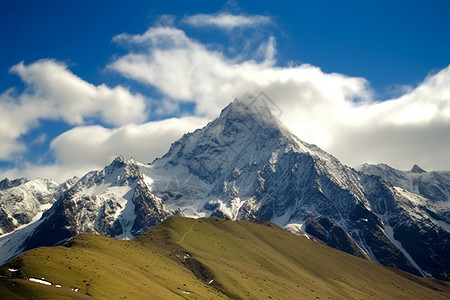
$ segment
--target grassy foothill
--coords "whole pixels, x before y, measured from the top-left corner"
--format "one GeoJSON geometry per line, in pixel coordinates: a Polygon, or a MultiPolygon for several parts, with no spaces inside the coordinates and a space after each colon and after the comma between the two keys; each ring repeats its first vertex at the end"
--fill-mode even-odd
{"type": "Polygon", "coordinates": [[[270,223],[255,223],[243,221],[228,221],[216,218],[192,219],[180,217],[171,217],[140,237],[130,241],[118,240],[94,234],[83,234],[74,238],[63,246],[38,248],[30,251],[0,267],[0,293],[2,299],[158,299],[380,299],[448,299],[450,295],[450,283],[417,277],[403,272],[390,269],[369,261],[352,256],[305,237],[291,234],[270,223]],[[47,285],[30,281],[29,278],[37,278],[53,284],[47,285]]]}

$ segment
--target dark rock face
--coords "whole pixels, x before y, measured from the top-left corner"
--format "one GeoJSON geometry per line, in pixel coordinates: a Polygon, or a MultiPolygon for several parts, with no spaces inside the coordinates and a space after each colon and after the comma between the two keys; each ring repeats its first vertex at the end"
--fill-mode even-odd
{"type": "Polygon", "coordinates": [[[450,199],[450,172],[426,172],[416,166],[409,172],[397,170],[385,165],[363,165],[361,176],[366,182],[370,180],[373,185],[368,196],[375,205],[374,212],[383,217],[385,224],[392,228],[392,236],[408,254],[414,262],[422,271],[423,275],[431,276],[438,279],[450,280],[450,233],[441,224],[449,228],[450,222],[450,212],[447,204],[450,199]],[[391,183],[402,188],[395,191],[402,191],[400,195],[394,191],[382,181],[391,183]],[[425,198],[409,193],[414,202],[406,201],[402,196],[407,195],[406,191],[414,192],[425,198]]]}
{"type": "Polygon", "coordinates": [[[377,261],[386,266],[397,268],[417,275],[421,275],[418,271],[405,256],[389,239],[383,232],[384,227],[379,217],[372,213],[362,206],[359,205],[355,207],[350,216],[350,220],[354,222],[355,226],[358,230],[363,241],[372,252],[377,261]]]}
{"type": "Polygon", "coordinates": [[[135,216],[136,216],[133,224],[131,233],[135,236],[137,236],[143,233],[156,225],[161,222],[168,217],[175,214],[167,210],[164,206],[148,189],[143,182],[139,182],[136,187],[134,193],[132,200],[135,206],[134,211],[135,216]]]}
{"type": "Polygon", "coordinates": [[[411,170],[412,173],[426,173],[426,171],[424,170],[416,164],[415,163],[411,170]]]}
{"type": "Polygon", "coordinates": [[[74,217],[76,208],[73,201],[60,201],[55,204],[50,212],[45,216],[45,220],[41,223],[25,241],[23,245],[24,251],[43,246],[52,246],[61,244],[77,234],[78,232],[74,217]]]}
{"type": "Polygon", "coordinates": [[[428,274],[432,275],[434,278],[442,280],[449,280],[450,272],[450,261],[449,257],[450,245],[450,234],[446,231],[429,223],[430,227],[408,222],[403,223],[399,223],[394,232],[394,237],[399,241],[400,241],[403,247],[411,256],[418,265],[428,274]]]}
{"type": "Polygon", "coordinates": [[[13,186],[11,182],[8,178],[6,178],[1,181],[0,182],[0,190],[3,190],[11,188],[13,186]]]}
{"type": "Polygon", "coordinates": [[[0,208],[0,228],[4,228],[2,229],[6,232],[10,232],[13,231],[15,227],[12,219],[3,208],[0,208]]]}
{"type": "Polygon", "coordinates": [[[305,227],[306,233],[310,234],[316,237],[326,243],[327,245],[362,258],[367,258],[367,255],[362,251],[359,248],[353,241],[349,235],[340,227],[332,222],[326,217],[321,216],[319,217],[311,217],[305,227]]]}

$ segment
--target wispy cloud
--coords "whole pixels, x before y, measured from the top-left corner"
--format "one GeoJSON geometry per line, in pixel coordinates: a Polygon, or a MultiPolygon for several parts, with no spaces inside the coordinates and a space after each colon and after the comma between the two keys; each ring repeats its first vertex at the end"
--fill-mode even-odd
{"type": "Polygon", "coordinates": [[[237,28],[252,27],[256,27],[269,24],[271,23],[271,18],[267,16],[259,15],[237,15],[226,13],[220,13],[216,14],[199,14],[187,16],[183,19],[183,22],[192,26],[197,27],[214,27],[223,29],[228,30],[237,28]]]}

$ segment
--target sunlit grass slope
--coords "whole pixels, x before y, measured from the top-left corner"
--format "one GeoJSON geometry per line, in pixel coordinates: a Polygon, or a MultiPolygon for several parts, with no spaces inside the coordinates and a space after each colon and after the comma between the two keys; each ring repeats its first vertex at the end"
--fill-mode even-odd
{"type": "Polygon", "coordinates": [[[133,241],[120,241],[97,235],[85,234],[75,238],[65,246],[32,250],[2,267],[1,272],[5,276],[44,278],[53,283],[51,287],[21,279],[1,279],[0,284],[0,295],[6,295],[5,299],[21,296],[25,298],[79,298],[122,299],[218,299],[222,298],[243,299],[448,299],[450,295],[450,284],[422,278],[385,268],[377,264],[352,256],[309,239],[288,233],[273,225],[244,222],[234,222],[213,218],[195,220],[174,216],[133,241]],[[15,273],[8,269],[19,269],[15,273]],[[78,288],[78,292],[70,290],[78,288]],[[57,289],[56,284],[62,285],[57,289]]]}

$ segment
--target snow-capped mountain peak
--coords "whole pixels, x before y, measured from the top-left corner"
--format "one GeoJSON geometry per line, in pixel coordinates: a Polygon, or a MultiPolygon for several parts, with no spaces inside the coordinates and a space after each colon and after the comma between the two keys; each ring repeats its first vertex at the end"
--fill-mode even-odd
{"type": "Polygon", "coordinates": [[[139,164],[132,159],[126,159],[122,156],[118,156],[112,163],[101,170],[89,172],[61,194],[52,207],[45,213],[41,219],[20,230],[14,232],[11,236],[0,241],[0,253],[6,253],[2,259],[8,259],[7,255],[13,256],[20,252],[40,246],[50,246],[59,244],[82,232],[94,232],[121,239],[128,239],[136,237],[174,213],[152,194],[145,180],[139,164]]]}
{"type": "Polygon", "coordinates": [[[94,186],[101,186],[105,187],[114,186],[123,186],[132,185],[134,181],[135,181],[142,177],[142,173],[139,168],[137,164],[134,160],[130,159],[126,159],[122,156],[117,156],[110,165],[106,166],[103,170],[90,172],[80,179],[80,180],[77,184],[88,188],[94,186]]]}
{"type": "MultiPolygon", "coordinates": [[[[50,210],[26,232],[20,235],[25,238],[19,251],[43,245],[56,245],[82,232],[96,232],[118,238],[133,238],[171,215],[180,214],[191,217],[217,216],[234,220],[269,220],[291,231],[304,231],[317,237],[331,246],[361,257],[369,258],[382,264],[417,274],[429,274],[442,279],[449,279],[450,260],[441,253],[449,253],[447,225],[450,221],[448,207],[441,202],[428,206],[427,199],[414,196],[421,181],[431,181],[442,176],[434,172],[425,173],[416,168],[408,172],[402,172],[385,165],[373,166],[364,164],[359,172],[342,164],[334,157],[316,146],[302,141],[287,130],[276,117],[280,112],[270,100],[259,96],[235,100],[223,109],[219,117],[202,128],[187,134],[172,144],[167,154],[147,165],[120,156],[102,170],[90,172],[62,194],[50,210]]],[[[450,194],[450,188],[440,184],[433,195],[442,200],[450,194]]]]}

